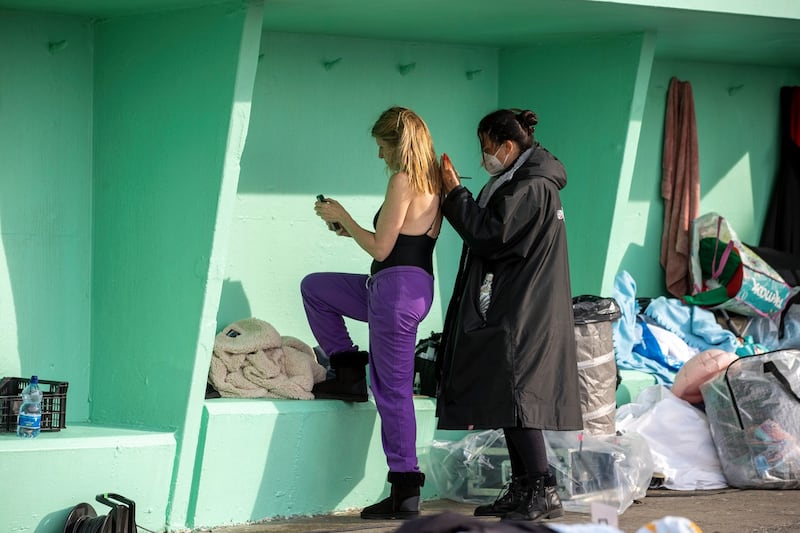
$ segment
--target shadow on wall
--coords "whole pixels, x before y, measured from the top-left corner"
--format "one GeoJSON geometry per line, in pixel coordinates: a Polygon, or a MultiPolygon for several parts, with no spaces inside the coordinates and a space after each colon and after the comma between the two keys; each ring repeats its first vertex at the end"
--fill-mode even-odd
{"type": "Polygon", "coordinates": [[[223,283],[217,317],[217,326],[215,332],[219,332],[228,325],[232,323],[252,316],[251,307],[241,281],[237,281],[226,279],[223,283]]]}
{"type": "MultiPolygon", "coordinates": [[[[630,243],[626,248],[616,272],[609,272],[608,274],[612,281],[610,286],[613,287],[613,281],[623,270],[627,271],[636,282],[636,295],[645,297],[654,298],[667,295],[666,280],[658,251],[661,245],[661,219],[664,215],[657,208],[662,207],[651,204],[647,209],[652,214],[646,217],[649,225],[645,236],[645,240],[642,244],[630,243]],[[652,222],[658,220],[658,225],[652,222]]],[[[610,292],[601,296],[611,296],[610,292]]]]}
{"type": "MultiPolygon", "coordinates": [[[[0,263],[0,270],[3,274],[0,278],[0,300],[6,319],[1,323],[4,333],[3,337],[0,343],[0,374],[7,376],[21,376],[21,361],[18,355],[20,351],[17,343],[18,329],[18,311],[15,304],[14,291],[15,286],[14,279],[12,265],[7,259],[4,263],[0,263]]],[[[0,244],[0,257],[6,256],[5,249],[5,239],[1,239],[0,244]]]]}

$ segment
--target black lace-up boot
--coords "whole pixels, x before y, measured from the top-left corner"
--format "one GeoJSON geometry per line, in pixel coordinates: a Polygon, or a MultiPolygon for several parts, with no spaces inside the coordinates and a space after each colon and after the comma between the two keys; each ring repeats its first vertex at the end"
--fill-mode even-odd
{"type": "Polygon", "coordinates": [[[424,486],[425,475],[420,472],[389,472],[388,480],[391,485],[391,491],[389,496],[380,502],[364,508],[361,513],[361,519],[408,519],[417,517],[420,512],[420,487],[424,486]]]}
{"type": "Polygon", "coordinates": [[[509,483],[506,484],[497,498],[493,503],[479,506],[474,510],[474,516],[492,516],[501,517],[508,513],[517,509],[521,503],[529,497],[530,487],[526,476],[513,476],[509,483]]]}
{"type": "Polygon", "coordinates": [[[353,402],[368,402],[366,374],[366,366],[368,362],[368,353],[361,351],[335,353],[330,356],[330,366],[335,372],[335,377],[316,384],[311,390],[317,399],[335,399],[353,402]]]}
{"type": "Polygon", "coordinates": [[[555,479],[551,476],[536,476],[531,479],[530,488],[526,499],[514,510],[504,515],[501,520],[534,521],[555,518],[563,516],[564,512],[560,498],[557,493],[555,479]]]}

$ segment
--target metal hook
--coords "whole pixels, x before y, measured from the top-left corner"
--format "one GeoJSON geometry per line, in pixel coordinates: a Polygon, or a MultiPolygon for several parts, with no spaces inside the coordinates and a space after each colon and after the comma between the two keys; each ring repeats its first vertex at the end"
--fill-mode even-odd
{"type": "Polygon", "coordinates": [[[741,85],[732,86],[727,89],[729,96],[732,96],[741,90],[744,86],[743,84],[739,84],[741,85]]]}
{"type": "Polygon", "coordinates": [[[51,54],[62,50],[66,48],[68,44],[68,40],[61,40],[59,41],[52,41],[48,43],[48,49],[51,54]]]}
{"type": "Polygon", "coordinates": [[[330,70],[342,60],[342,59],[343,58],[339,57],[338,58],[328,61],[323,61],[322,63],[325,70],[328,71],[330,70]]]}
{"type": "Polygon", "coordinates": [[[416,61],[411,63],[398,65],[397,68],[398,72],[403,76],[404,76],[413,71],[416,65],[416,61]]]}

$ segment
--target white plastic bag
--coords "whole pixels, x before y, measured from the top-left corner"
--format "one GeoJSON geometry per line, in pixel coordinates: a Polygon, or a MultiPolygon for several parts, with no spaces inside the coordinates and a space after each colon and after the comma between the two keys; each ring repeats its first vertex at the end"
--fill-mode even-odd
{"type": "Polygon", "coordinates": [[[655,472],[664,475],[664,487],[673,490],[703,490],[724,488],[728,486],[714,444],[706,415],[687,402],[676,397],[669,389],[662,385],[655,385],[642,390],[635,403],[627,404],[618,408],[616,426],[623,434],[634,433],[641,435],[647,442],[653,457],[655,472]]]}

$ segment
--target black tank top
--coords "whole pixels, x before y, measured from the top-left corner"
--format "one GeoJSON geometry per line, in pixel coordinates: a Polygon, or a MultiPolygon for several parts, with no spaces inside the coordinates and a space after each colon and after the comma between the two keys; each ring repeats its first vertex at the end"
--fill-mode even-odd
{"type": "MultiPolygon", "coordinates": [[[[396,266],[415,266],[423,269],[433,276],[433,265],[432,258],[436,239],[426,234],[433,227],[436,218],[423,235],[412,235],[398,234],[396,242],[391,252],[384,261],[373,260],[370,271],[372,276],[381,270],[396,266]]],[[[376,227],[380,208],[373,218],[373,226],[376,227]]]]}

